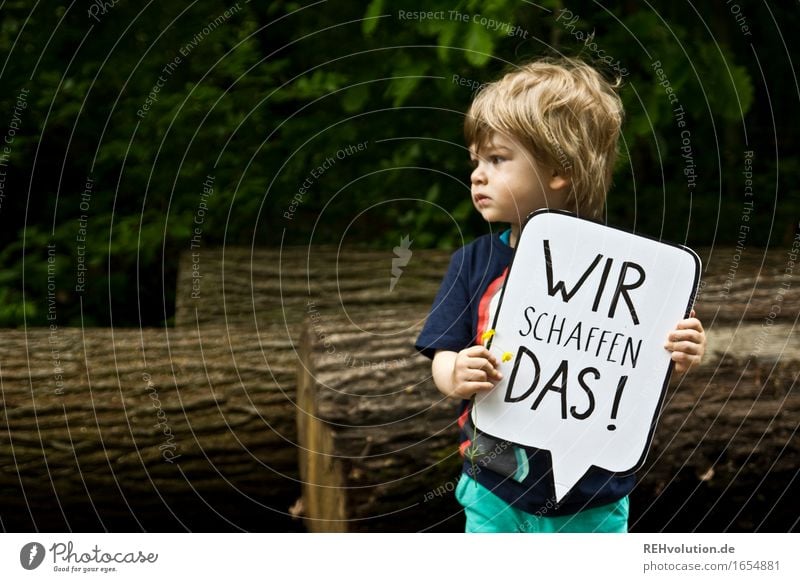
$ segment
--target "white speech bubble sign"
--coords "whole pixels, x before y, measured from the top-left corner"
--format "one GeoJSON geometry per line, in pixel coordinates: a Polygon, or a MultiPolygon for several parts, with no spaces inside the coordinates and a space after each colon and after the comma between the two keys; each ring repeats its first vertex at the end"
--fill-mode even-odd
{"type": "Polygon", "coordinates": [[[499,358],[508,351],[514,356],[500,367],[503,377],[492,391],[477,397],[472,418],[477,428],[497,438],[550,451],[556,502],[560,502],[593,465],[618,474],[630,474],[643,465],[667,387],[672,366],[670,353],[663,347],[669,333],[691,310],[699,281],[700,259],[691,249],[622,231],[560,211],[539,211],[531,215],[522,230],[494,319],[490,350],[499,358]]]}

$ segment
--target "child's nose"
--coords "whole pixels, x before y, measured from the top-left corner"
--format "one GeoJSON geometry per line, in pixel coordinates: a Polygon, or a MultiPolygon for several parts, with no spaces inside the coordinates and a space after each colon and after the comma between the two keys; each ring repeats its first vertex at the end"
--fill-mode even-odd
{"type": "Polygon", "coordinates": [[[486,178],[484,170],[482,163],[478,163],[474,169],[471,174],[471,184],[483,184],[486,182],[486,178]]]}

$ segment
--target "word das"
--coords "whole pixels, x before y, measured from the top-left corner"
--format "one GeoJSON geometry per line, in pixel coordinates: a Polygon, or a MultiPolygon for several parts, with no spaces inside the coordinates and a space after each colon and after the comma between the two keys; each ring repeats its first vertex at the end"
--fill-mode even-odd
{"type": "MultiPolygon", "coordinates": [[[[565,420],[570,416],[577,420],[584,420],[590,417],[595,409],[595,396],[590,382],[595,382],[601,380],[601,373],[597,368],[590,366],[582,369],[575,376],[570,376],[569,361],[565,359],[557,366],[555,371],[544,384],[531,405],[531,410],[537,410],[544,398],[552,392],[558,395],[560,400],[561,418],[565,420]],[[569,386],[574,386],[576,381],[581,391],[584,400],[582,410],[575,405],[569,406],[569,395],[576,391],[570,390],[569,386]]],[[[508,403],[516,403],[525,400],[533,395],[538,387],[542,371],[540,362],[534,353],[525,346],[520,345],[514,364],[504,397],[504,401],[508,403]],[[526,360],[534,367],[533,379],[525,391],[520,394],[513,394],[517,376],[519,369],[526,360]]],[[[617,383],[610,419],[615,420],[618,412],[620,400],[628,379],[628,375],[621,375],[617,383]]],[[[606,427],[611,431],[616,430],[615,424],[611,423],[606,427]]]]}

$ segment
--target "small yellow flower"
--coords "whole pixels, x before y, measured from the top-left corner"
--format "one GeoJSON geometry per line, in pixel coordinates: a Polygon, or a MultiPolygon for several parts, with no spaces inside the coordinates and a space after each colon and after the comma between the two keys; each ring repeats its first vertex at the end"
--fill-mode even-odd
{"type": "MultiPolygon", "coordinates": [[[[482,333],[481,337],[481,341],[485,344],[492,338],[496,335],[496,331],[493,329],[488,329],[482,333]]],[[[513,359],[513,352],[504,351],[500,360],[504,363],[509,361],[513,359]]],[[[499,347],[498,345],[494,347],[499,347]]]]}

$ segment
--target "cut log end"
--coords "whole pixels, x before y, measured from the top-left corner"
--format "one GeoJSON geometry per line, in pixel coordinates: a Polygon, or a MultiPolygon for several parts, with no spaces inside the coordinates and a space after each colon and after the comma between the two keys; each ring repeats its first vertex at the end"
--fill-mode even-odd
{"type": "MultiPolygon", "coordinates": [[[[430,377],[430,362],[414,352],[413,341],[419,329],[400,331],[401,340],[373,341],[373,349],[368,353],[359,352],[360,365],[356,367],[328,352],[318,336],[310,331],[304,336],[300,349],[302,365],[298,381],[298,436],[301,448],[300,461],[306,526],[311,531],[417,531],[447,527],[447,523],[460,519],[460,510],[452,495],[425,496],[425,492],[457,479],[461,462],[456,449],[455,403],[440,399],[430,377]],[[383,366],[388,362],[405,362],[392,368],[383,366]]],[[[365,340],[364,333],[349,332],[326,335],[326,342],[346,351],[365,340]]],[[[392,332],[409,327],[405,322],[385,324],[382,331],[392,338],[392,332]]]]}

